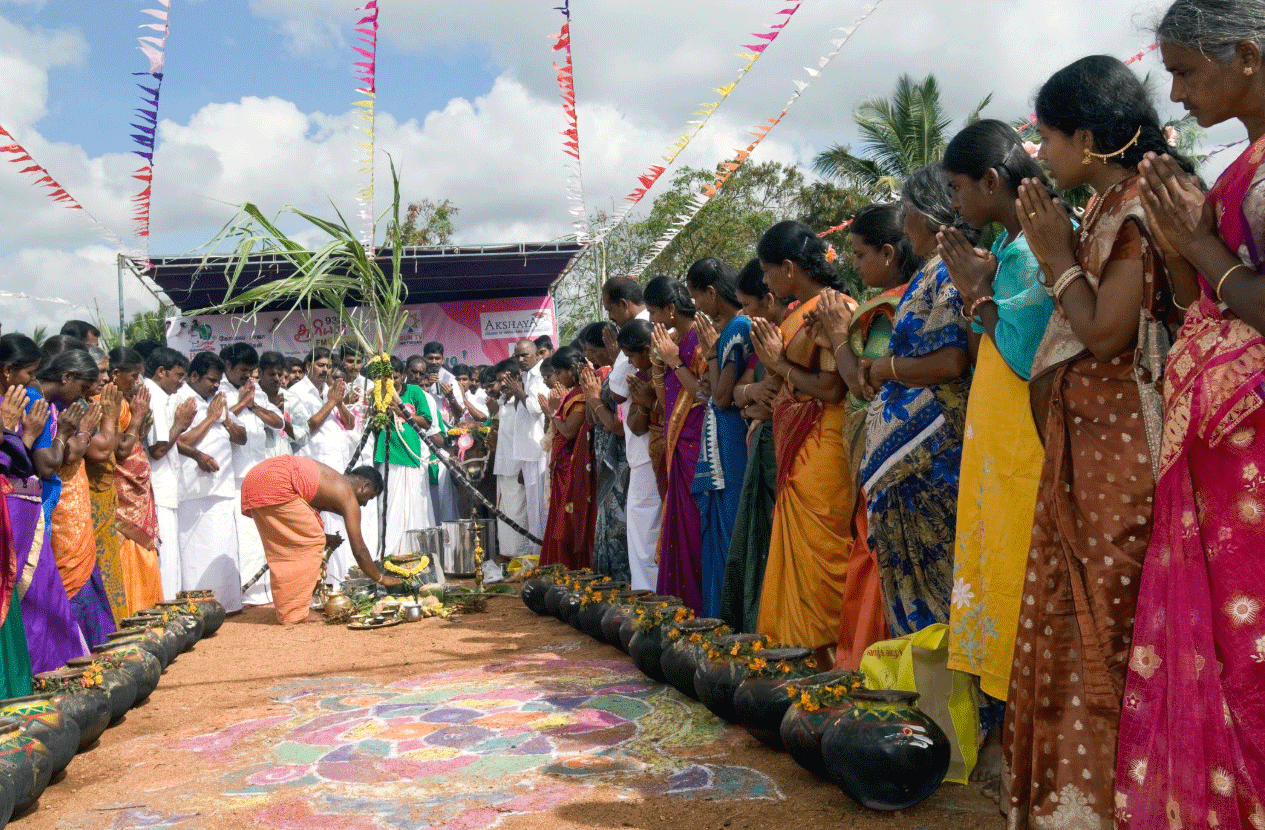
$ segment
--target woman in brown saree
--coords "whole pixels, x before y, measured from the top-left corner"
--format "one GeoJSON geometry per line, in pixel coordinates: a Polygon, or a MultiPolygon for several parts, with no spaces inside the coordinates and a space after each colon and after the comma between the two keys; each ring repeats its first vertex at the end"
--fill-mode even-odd
{"type": "Polygon", "coordinates": [[[1045,455],[1019,624],[1003,739],[1010,767],[1007,807],[1009,828],[1046,827],[1109,828],[1113,827],[1115,748],[1142,560],[1151,534],[1159,419],[1158,398],[1149,383],[1160,380],[1166,338],[1153,321],[1167,312],[1169,291],[1164,256],[1146,222],[1139,191],[1138,163],[1147,151],[1170,152],[1145,88],[1126,66],[1111,57],[1093,56],[1075,62],[1049,78],[1036,99],[1041,156],[1061,189],[1089,185],[1095,193],[1078,231],[1039,181],[1026,178],[1019,191],[1020,222],[1056,307],[1032,366],[1034,412],[1045,412],[1045,455]],[[1048,404],[1036,397],[1048,388],[1048,404]]]}

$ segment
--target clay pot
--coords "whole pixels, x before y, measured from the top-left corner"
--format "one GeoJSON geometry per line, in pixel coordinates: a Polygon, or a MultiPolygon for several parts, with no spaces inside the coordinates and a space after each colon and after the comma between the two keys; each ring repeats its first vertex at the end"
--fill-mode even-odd
{"type": "MultiPolygon", "coordinates": [[[[825,729],[840,712],[852,705],[850,699],[836,706],[820,708],[813,711],[804,710],[794,698],[783,718],[779,731],[784,748],[798,764],[821,778],[829,780],[829,775],[823,762],[821,752],[821,740],[825,729]]],[[[810,676],[798,681],[794,684],[797,688],[804,689],[826,686],[847,680],[854,672],[841,669],[810,676]]]]}
{"type": "Polygon", "coordinates": [[[116,667],[128,672],[137,685],[136,703],[140,703],[149,697],[158,684],[162,673],[162,667],[158,660],[138,643],[126,640],[99,645],[92,649],[93,654],[98,655],[100,659],[117,663],[116,667]]]}
{"type": "Polygon", "coordinates": [[[600,641],[604,640],[601,627],[602,619],[611,603],[611,597],[627,590],[628,583],[606,583],[601,587],[600,592],[587,592],[588,603],[584,603],[585,595],[581,596],[582,605],[576,617],[576,627],[581,631],[600,641]]]}
{"type": "Polygon", "coordinates": [[[148,629],[153,631],[157,637],[161,637],[167,657],[167,665],[176,660],[178,656],[183,650],[184,638],[181,631],[172,626],[167,625],[160,617],[137,615],[125,618],[119,622],[123,631],[133,632],[138,629],[148,629]]]}
{"type": "Polygon", "coordinates": [[[55,675],[64,673],[65,680],[59,689],[48,688],[43,691],[39,691],[40,683],[36,682],[37,692],[27,698],[15,698],[14,701],[30,699],[46,699],[55,702],[64,714],[72,718],[80,729],[77,751],[82,752],[92,745],[108,727],[110,722],[110,712],[107,695],[100,689],[82,687],[80,673],[60,670],[48,674],[55,675]]]}
{"type": "Polygon", "coordinates": [[[226,608],[215,598],[213,590],[190,590],[178,592],[175,598],[179,601],[196,603],[199,607],[205,624],[204,637],[213,635],[222,625],[226,617],[226,608]]]}
{"type": "Polygon", "coordinates": [[[699,662],[694,681],[698,700],[720,718],[732,722],[738,720],[733,704],[733,697],[738,687],[747,675],[746,659],[728,656],[728,649],[739,643],[746,644],[766,639],[760,634],[736,634],[716,639],[715,644],[722,652],[722,657],[715,659],[705,656],[699,662]]]}
{"type": "Polygon", "coordinates": [[[165,671],[169,658],[165,638],[161,629],[141,628],[123,628],[108,635],[107,643],[122,642],[135,643],[149,651],[159,662],[165,671]]]}
{"type": "Polygon", "coordinates": [[[620,627],[632,610],[635,599],[644,596],[652,595],[654,591],[642,590],[620,592],[608,605],[602,616],[601,625],[602,638],[605,642],[625,650],[620,637],[620,627]]]}
{"type": "Polygon", "coordinates": [[[823,761],[832,779],[850,796],[869,809],[892,811],[907,808],[924,800],[942,784],[950,763],[950,748],[948,738],[936,723],[916,706],[918,693],[893,690],[862,690],[852,692],[852,706],[838,714],[825,729],[821,744],[823,761]]]}
{"type": "Polygon", "coordinates": [[[25,732],[40,741],[48,749],[53,776],[62,771],[70,762],[78,750],[80,735],[78,723],[60,708],[51,696],[32,696],[0,700],[0,718],[16,718],[25,732]]]}
{"type": "Polygon", "coordinates": [[[698,634],[704,637],[724,625],[722,620],[715,618],[697,618],[673,624],[666,629],[664,647],[660,660],[660,665],[665,681],[689,697],[698,698],[694,685],[694,677],[699,661],[705,656],[704,643],[694,643],[689,640],[691,635],[698,634]],[[672,640],[673,631],[679,632],[680,636],[672,640]]]}
{"type": "Polygon", "coordinates": [[[520,594],[525,605],[534,612],[541,616],[548,615],[545,604],[545,595],[549,588],[554,584],[551,578],[542,575],[526,580],[521,587],[520,594]]]}
{"type": "Polygon", "coordinates": [[[34,805],[47,786],[53,774],[53,767],[48,750],[39,740],[24,732],[18,718],[0,720],[0,778],[6,782],[6,788],[13,796],[12,815],[18,815],[34,805]]]}
{"type": "Polygon", "coordinates": [[[568,594],[575,590],[574,585],[578,583],[581,591],[586,584],[605,578],[601,575],[589,573],[576,573],[566,572],[564,581],[550,587],[546,592],[545,605],[548,612],[561,620],[561,603],[568,594]]]}
{"type": "Polygon", "coordinates": [[[578,629],[578,617],[582,607],[583,591],[571,590],[565,593],[559,605],[559,619],[568,624],[578,629]]]}
{"type": "Polygon", "coordinates": [[[201,618],[195,613],[190,613],[171,607],[157,607],[137,612],[137,616],[151,616],[165,618],[168,627],[175,627],[178,635],[183,637],[182,652],[190,649],[200,640],[205,630],[205,626],[201,618]]]}
{"type": "Polygon", "coordinates": [[[65,666],[82,674],[91,670],[94,664],[101,666],[101,687],[108,697],[112,722],[120,720],[135,703],[137,699],[137,685],[128,672],[120,668],[116,668],[96,662],[92,656],[70,659],[65,666]]]}
{"type": "Polygon", "coordinates": [[[637,615],[633,611],[642,607],[644,602],[649,607],[665,602],[672,606],[678,606],[682,604],[682,599],[668,595],[658,595],[654,593],[638,597],[633,600],[630,612],[621,623],[619,634],[621,649],[630,654],[630,646],[633,636],[636,632],[637,615]]]}
{"type": "Polygon", "coordinates": [[[733,703],[737,719],[751,735],[775,750],[784,749],[780,734],[781,722],[791,703],[785,687],[790,683],[809,676],[817,670],[810,649],[804,648],[777,648],[763,650],[760,655],[767,663],[765,672],[755,674],[749,673],[735,691],[733,703]],[[790,671],[765,674],[779,664],[786,666],[790,671]]]}

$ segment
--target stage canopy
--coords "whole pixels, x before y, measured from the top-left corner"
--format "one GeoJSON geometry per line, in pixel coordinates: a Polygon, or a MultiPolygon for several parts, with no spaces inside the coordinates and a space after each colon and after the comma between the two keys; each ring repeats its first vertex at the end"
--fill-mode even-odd
{"type": "MultiPolygon", "coordinates": [[[[490,245],[405,248],[400,265],[409,294],[407,301],[412,304],[547,296],[570,262],[584,247],[576,241],[490,245]]],[[[187,256],[151,259],[152,268],[145,268],[142,263],[133,263],[137,272],[153,280],[175,305],[186,312],[211,307],[225,300],[228,283],[224,258],[187,256]]],[[[249,260],[236,286],[240,290],[296,274],[292,265],[274,255],[259,255],[249,260]]],[[[390,250],[378,251],[379,262],[389,269],[391,261],[390,250]]],[[[281,310],[290,306],[284,304],[267,310],[281,310]]]]}

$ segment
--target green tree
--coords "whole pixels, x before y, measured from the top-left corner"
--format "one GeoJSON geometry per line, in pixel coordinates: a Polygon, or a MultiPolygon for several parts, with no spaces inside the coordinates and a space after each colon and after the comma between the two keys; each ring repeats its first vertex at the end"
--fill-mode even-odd
{"type": "MultiPolygon", "coordinates": [[[[860,103],[853,116],[861,136],[862,152],[854,155],[850,146],[834,145],[814,158],[814,168],[817,172],[863,191],[875,199],[889,199],[899,191],[901,184],[909,174],[940,159],[948,140],[947,130],[953,120],[943,110],[938,82],[930,74],[919,83],[907,75],[901,75],[892,98],[873,98],[860,103]]],[[[967,123],[977,119],[980,112],[992,98],[990,93],[966,119],[967,123]]]]}
{"type": "MultiPolygon", "coordinates": [[[[694,262],[705,257],[715,257],[739,269],[755,254],[755,246],[763,232],[780,220],[801,216],[804,206],[804,175],[795,167],[772,162],[741,166],[713,198],[701,209],[688,226],[681,231],[654,261],[651,271],[681,278],[694,262]]],[[[668,230],[672,221],[686,206],[690,198],[715,179],[716,171],[684,167],[674,177],[669,190],[656,199],[649,215],[639,225],[638,230],[653,242],[668,230]]]]}
{"type": "Polygon", "coordinates": [[[401,232],[404,246],[430,246],[447,245],[455,232],[454,220],[460,209],[454,205],[446,198],[438,202],[427,198],[408,204],[404,223],[401,232]]]}

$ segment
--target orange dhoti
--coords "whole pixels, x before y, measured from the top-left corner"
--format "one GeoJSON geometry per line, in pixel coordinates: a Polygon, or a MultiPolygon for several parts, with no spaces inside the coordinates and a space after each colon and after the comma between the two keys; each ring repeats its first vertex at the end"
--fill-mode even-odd
{"type": "Polygon", "coordinates": [[[270,570],[270,583],[278,621],[283,625],[301,623],[308,615],[312,593],[318,581],[325,545],[324,528],[318,514],[308,502],[314,498],[319,480],[319,469],[313,460],[292,456],[281,456],[260,461],[242,481],[242,512],[253,519],[262,541],[266,560],[270,570]]]}

